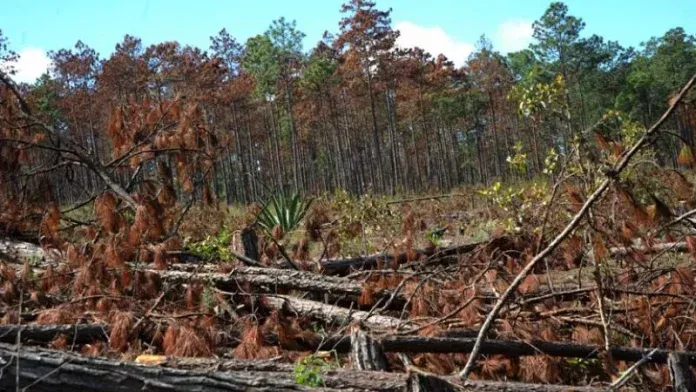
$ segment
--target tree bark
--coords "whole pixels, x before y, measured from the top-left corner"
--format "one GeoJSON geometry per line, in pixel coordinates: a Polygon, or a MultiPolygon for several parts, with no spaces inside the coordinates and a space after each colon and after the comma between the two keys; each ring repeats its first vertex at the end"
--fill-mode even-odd
{"type": "Polygon", "coordinates": [[[668,358],[668,364],[671,378],[675,392],[696,392],[696,380],[690,365],[690,361],[693,365],[693,355],[690,356],[686,353],[670,352],[668,358]]]}

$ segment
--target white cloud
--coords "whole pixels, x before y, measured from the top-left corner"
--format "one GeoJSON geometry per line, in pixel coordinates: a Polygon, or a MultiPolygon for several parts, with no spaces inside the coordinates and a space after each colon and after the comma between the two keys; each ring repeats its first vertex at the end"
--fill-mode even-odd
{"type": "Polygon", "coordinates": [[[441,27],[423,27],[407,21],[397,22],[395,28],[401,32],[400,36],[397,40],[396,45],[405,48],[418,47],[427,51],[435,57],[442,53],[457,66],[463,66],[470,53],[474,52],[474,45],[470,43],[459,41],[449,35],[441,27]]]}
{"type": "Polygon", "coordinates": [[[47,56],[46,52],[42,49],[36,48],[25,48],[18,53],[19,59],[15,62],[11,64],[17,72],[13,77],[14,80],[19,83],[23,82],[30,83],[34,83],[38,77],[49,70],[51,64],[51,60],[47,56]]]}
{"type": "Polygon", "coordinates": [[[496,48],[503,53],[518,51],[526,48],[532,40],[532,35],[533,31],[531,22],[520,20],[509,20],[499,25],[496,34],[496,48]]]}

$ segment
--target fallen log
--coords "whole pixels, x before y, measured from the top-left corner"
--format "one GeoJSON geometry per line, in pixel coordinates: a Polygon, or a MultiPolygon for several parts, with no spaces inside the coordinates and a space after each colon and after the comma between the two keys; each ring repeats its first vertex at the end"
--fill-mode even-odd
{"type": "MultiPolygon", "coordinates": [[[[62,254],[56,249],[46,250],[33,243],[3,237],[0,241],[0,259],[7,259],[14,262],[19,263],[29,260],[38,263],[56,263],[62,260],[62,254]]],[[[347,274],[351,269],[372,269],[380,263],[391,263],[395,260],[399,264],[407,262],[409,256],[406,252],[398,254],[395,259],[393,254],[379,254],[334,260],[321,263],[322,273],[329,275],[347,274]]],[[[460,245],[455,245],[439,249],[419,249],[415,251],[417,257],[429,256],[448,257],[471,252],[479,246],[487,243],[494,247],[499,247],[509,243],[510,239],[506,237],[500,237],[493,240],[460,245]]],[[[685,252],[689,250],[686,242],[655,243],[649,246],[643,245],[610,248],[609,253],[613,256],[624,256],[634,252],[651,253],[656,253],[669,250],[677,252],[685,252]]],[[[183,260],[201,262],[199,257],[187,252],[173,251],[167,253],[183,260]]],[[[255,255],[253,250],[249,250],[251,256],[255,255]]]]}
{"type": "Polygon", "coordinates": [[[345,308],[290,296],[280,295],[269,296],[264,296],[263,303],[270,308],[277,310],[285,310],[301,316],[322,320],[328,324],[341,325],[346,325],[354,322],[358,322],[371,329],[382,329],[393,330],[400,327],[407,328],[413,328],[414,324],[407,320],[402,320],[392,317],[375,314],[369,312],[349,309],[345,308]]]}
{"type": "MultiPolygon", "coordinates": [[[[489,355],[498,354],[511,357],[538,355],[545,355],[557,357],[578,358],[596,358],[602,349],[598,346],[553,341],[533,340],[528,342],[511,340],[487,340],[483,342],[481,353],[489,355]]],[[[426,353],[467,353],[471,351],[476,340],[475,338],[424,337],[418,336],[386,336],[377,339],[385,352],[426,353]]],[[[611,347],[611,357],[616,360],[631,362],[636,362],[652,352],[652,348],[611,347]]],[[[650,362],[666,364],[668,356],[672,351],[659,349],[652,354],[650,362]]],[[[688,363],[696,366],[696,352],[683,352],[683,356],[688,363]]]]}
{"type": "Polygon", "coordinates": [[[15,343],[19,334],[21,342],[28,343],[34,342],[41,343],[46,343],[50,342],[60,335],[66,336],[68,342],[75,342],[75,344],[81,344],[101,340],[107,340],[107,337],[109,329],[109,325],[91,324],[63,325],[48,325],[28,324],[24,325],[8,324],[4,324],[0,326],[0,342],[15,343]]]}
{"type": "MultiPolygon", "coordinates": [[[[151,270],[150,272],[157,274],[164,280],[174,284],[187,283],[193,279],[201,281],[209,281],[218,289],[226,291],[237,291],[240,283],[248,283],[254,286],[267,288],[266,292],[275,292],[279,289],[287,289],[338,295],[347,295],[353,297],[358,297],[362,294],[364,285],[359,282],[339,277],[319,275],[311,272],[282,269],[275,269],[251,267],[235,268],[229,274],[215,273],[194,273],[179,271],[163,271],[151,270]]],[[[388,298],[393,294],[385,289],[372,293],[375,300],[388,298]]],[[[397,294],[392,302],[392,306],[400,308],[407,301],[403,296],[397,294]]]]}
{"type": "Polygon", "coordinates": [[[468,197],[471,195],[459,194],[453,193],[455,194],[449,194],[429,196],[415,197],[396,200],[389,201],[386,203],[387,205],[394,204],[408,203],[408,202],[428,200],[436,200],[444,198],[463,197],[468,197]]]}
{"type": "Polygon", "coordinates": [[[610,254],[615,257],[618,256],[624,256],[633,253],[653,254],[665,251],[684,252],[690,251],[686,242],[668,242],[666,243],[658,243],[647,246],[645,245],[637,245],[626,247],[622,247],[610,248],[610,254]]]}
{"type": "Polygon", "coordinates": [[[32,261],[36,263],[58,263],[62,258],[62,256],[58,250],[54,249],[47,251],[38,245],[28,242],[15,240],[7,238],[2,238],[0,241],[0,260],[3,259],[17,263],[22,263],[26,261],[32,261]]]}
{"type": "MultiPolygon", "coordinates": [[[[597,358],[603,347],[565,342],[536,340],[526,342],[516,340],[488,339],[482,343],[481,353],[488,355],[500,355],[511,357],[542,355],[569,358],[597,358]]],[[[444,337],[405,336],[384,336],[374,338],[384,352],[396,352],[414,354],[426,353],[449,354],[470,352],[475,342],[476,338],[444,337]]],[[[637,362],[652,352],[654,348],[611,347],[611,355],[613,359],[628,362],[637,362]]],[[[351,348],[349,339],[341,338],[331,338],[323,341],[317,349],[333,349],[339,352],[348,352],[351,348]]],[[[650,363],[667,364],[668,355],[673,351],[661,349],[657,349],[650,357],[650,363]]],[[[696,352],[685,352],[680,353],[689,364],[696,366],[696,352]]]]}
{"type": "MultiPolygon", "coordinates": [[[[102,391],[127,392],[139,390],[160,391],[299,391],[312,389],[297,384],[294,378],[292,365],[237,361],[216,362],[215,371],[210,371],[211,361],[204,362],[209,368],[188,365],[189,369],[181,369],[162,366],[150,366],[101,358],[85,357],[70,353],[23,346],[19,352],[15,346],[0,344],[0,364],[3,368],[4,376],[0,378],[0,390],[12,390],[29,387],[30,391],[102,391]],[[17,371],[20,386],[16,385],[17,371]],[[15,362],[18,355],[19,365],[15,362]]],[[[405,379],[403,375],[378,372],[331,371],[322,374],[322,381],[327,390],[384,391],[404,391],[405,379]]]]}
{"type": "MultiPolygon", "coordinates": [[[[368,256],[362,256],[351,258],[333,260],[321,263],[321,273],[328,275],[343,275],[348,273],[352,270],[369,269],[375,268],[379,263],[388,264],[402,264],[412,260],[408,258],[413,256],[405,252],[395,256],[387,253],[368,256]]],[[[472,252],[480,246],[490,242],[478,242],[468,244],[451,246],[440,249],[418,249],[414,251],[417,258],[428,257],[436,255],[443,258],[472,252]]],[[[502,240],[502,238],[494,240],[494,242],[502,240]]]]}
{"type": "MultiPolygon", "coordinates": [[[[192,277],[213,282],[219,289],[230,288],[237,288],[237,283],[249,283],[253,285],[261,285],[283,289],[287,289],[359,296],[363,290],[363,285],[352,280],[331,276],[324,276],[309,272],[280,269],[272,269],[251,267],[235,268],[229,274],[217,273],[194,274],[180,271],[160,271],[152,270],[151,272],[158,274],[165,280],[175,283],[184,283],[190,281],[192,277]]],[[[386,292],[382,294],[387,296],[391,293],[386,292]]]]}
{"type": "MultiPolygon", "coordinates": [[[[127,392],[142,390],[162,392],[167,391],[305,391],[313,389],[296,383],[294,376],[295,366],[268,361],[222,361],[211,359],[165,359],[163,365],[156,366],[91,357],[86,357],[71,353],[32,347],[23,347],[19,351],[16,346],[0,343],[0,365],[3,373],[0,379],[0,389],[8,390],[27,388],[32,391],[66,391],[82,390],[86,391],[127,392]]],[[[329,391],[347,390],[356,391],[405,391],[424,390],[410,388],[407,374],[338,369],[320,370],[322,390],[329,391]]],[[[605,391],[599,388],[479,381],[458,382],[455,377],[439,377],[465,391],[567,391],[590,392],[605,391]]]]}
{"type": "MultiPolygon", "coordinates": [[[[307,351],[328,350],[335,350],[340,353],[348,353],[357,348],[368,353],[376,353],[375,344],[380,346],[379,350],[412,354],[427,353],[449,354],[458,353],[468,353],[474,345],[476,330],[458,334],[470,337],[385,336],[379,337],[372,337],[361,331],[354,340],[352,335],[348,337],[326,337],[313,343],[305,342],[303,349],[307,351]]],[[[26,324],[28,325],[0,325],[0,342],[15,343],[19,330],[22,343],[48,343],[61,334],[66,335],[71,343],[75,339],[76,344],[80,344],[107,339],[110,326],[102,324],[48,325],[26,324]]],[[[601,350],[598,346],[587,345],[565,342],[534,340],[530,341],[506,340],[490,338],[483,343],[482,353],[489,355],[497,354],[512,357],[540,355],[571,358],[596,358],[601,350]]],[[[662,364],[667,363],[671,350],[658,349],[653,353],[651,348],[611,347],[611,355],[616,361],[637,362],[650,353],[650,362],[662,364]]],[[[690,364],[696,366],[696,352],[683,352],[679,354],[690,364]]],[[[345,313],[329,320],[345,322],[349,314],[347,308],[345,313]]],[[[358,322],[363,314],[368,312],[352,312],[358,322]]],[[[367,323],[385,319],[372,315],[367,323]]],[[[267,336],[269,344],[277,343],[275,336],[267,336]]],[[[371,354],[364,358],[371,356],[376,359],[378,355],[371,354]]],[[[312,302],[298,299],[294,304],[301,301],[312,302]]],[[[397,319],[385,318],[391,322],[397,319]]]]}
{"type": "MultiPolygon", "coordinates": [[[[388,253],[334,260],[321,263],[321,267],[322,273],[329,275],[343,275],[348,273],[352,270],[369,269],[375,268],[379,263],[388,264],[394,263],[401,264],[411,261],[408,254],[404,252],[395,256],[388,253]]],[[[455,245],[439,249],[421,249],[415,250],[415,255],[419,258],[424,257],[430,257],[436,255],[443,258],[469,253],[476,249],[481,245],[489,244],[491,248],[507,248],[511,242],[511,238],[505,237],[500,237],[487,241],[459,245],[455,245]]],[[[628,247],[618,247],[609,249],[610,254],[615,257],[628,255],[633,252],[656,253],[663,251],[670,250],[678,252],[683,252],[688,251],[688,247],[685,242],[675,242],[673,243],[660,243],[649,246],[639,245],[628,247]]]]}

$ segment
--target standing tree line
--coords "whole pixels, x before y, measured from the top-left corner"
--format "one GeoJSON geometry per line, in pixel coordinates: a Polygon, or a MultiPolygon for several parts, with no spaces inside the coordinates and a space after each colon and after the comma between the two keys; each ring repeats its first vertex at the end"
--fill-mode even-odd
{"type": "MultiPolygon", "coordinates": [[[[0,180],[6,202],[20,203],[26,189],[40,190],[31,197],[75,207],[93,201],[108,188],[119,200],[98,200],[116,208],[121,203],[150,207],[145,213],[153,219],[177,201],[222,199],[228,202],[250,202],[266,188],[290,188],[307,194],[345,189],[354,194],[369,192],[389,194],[451,188],[460,185],[530,178],[542,172],[548,155],[568,150],[569,145],[606,114],[630,117],[638,123],[649,124],[668,106],[670,98],[696,70],[696,38],[677,27],[632,49],[596,35],[583,38],[584,21],[571,15],[564,3],[553,3],[533,26],[533,42],[526,50],[502,55],[484,35],[464,66],[458,68],[442,54],[435,56],[419,48],[396,48],[399,32],[391,27],[390,12],[367,0],[350,0],[340,8],[343,16],[335,34],[327,33],[308,53],[301,45],[305,36],[294,22],[279,17],[262,33],[240,43],[224,29],[211,38],[209,51],[168,41],[144,48],[140,39],[127,34],[107,59],[83,43],[50,53],[54,69],[31,85],[12,83],[14,53],[0,31],[0,152],[0,180]],[[524,155],[524,165],[510,165],[524,155]]],[[[676,164],[679,153],[694,146],[694,102],[686,100],[669,126],[676,137],[658,142],[659,161],[667,166],[676,164]]]]}

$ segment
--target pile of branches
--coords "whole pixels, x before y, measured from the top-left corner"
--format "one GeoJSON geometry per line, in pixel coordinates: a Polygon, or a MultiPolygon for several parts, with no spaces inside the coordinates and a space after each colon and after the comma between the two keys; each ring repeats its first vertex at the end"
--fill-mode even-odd
{"type": "MultiPolygon", "coordinates": [[[[696,210],[677,216],[662,202],[646,210],[620,181],[632,158],[658,134],[661,125],[695,81],[691,80],[659,121],[631,146],[612,146],[616,159],[589,193],[569,186],[565,204],[572,217],[567,225],[547,224],[548,211],[540,233],[498,237],[485,242],[440,248],[415,249],[411,243],[394,253],[300,264],[275,243],[286,264],[263,263],[256,248],[235,256],[236,262],[185,262],[177,230],[193,199],[211,199],[208,187],[196,188],[196,181],[205,182],[215,145],[198,107],[180,102],[131,102],[113,112],[110,128],[117,156],[106,164],[36,115],[11,80],[0,74],[3,85],[1,201],[0,229],[5,238],[1,243],[0,384],[6,389],[41,390],[261,390],[303,390],[318,386],[332,390],[521,390],[607,390],[628,386],[650,390],[672,385],[678,390],[695,390],[690,366],[696,363],[692,300],[696,289],[691,265],[656,267],[655,260],[673,252],[694,252],[696,242],[687,229],[696,210]],[[84,202],[94,206],[95,222],[71,222],[85,228],[83,242],[72,241],[64,235],[66,217],[40,179],[56,168],[31,166],[48,153],[60,166],[81,166],[101,179],[99,190],[84,202]],[[188,204],[177,203],[173,182],[186,192],[188,204]],[[564,269],[575,271],[589,263],[594,273],[550,273],[564,269]],[[120,179],[115,173],[128,169],[131,175],[120,179]],[[582,224],[589,241],[576,233],[582,224]],[[614,208],[619,214],[601,213],[614,208]]],[[[308,235],[326,241],[312,226],[308,235]]],[[[408,233],[413,223],[406,218],[403,229],[408,233]]]]}

